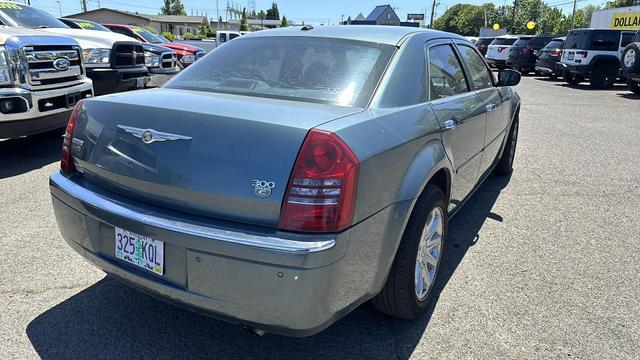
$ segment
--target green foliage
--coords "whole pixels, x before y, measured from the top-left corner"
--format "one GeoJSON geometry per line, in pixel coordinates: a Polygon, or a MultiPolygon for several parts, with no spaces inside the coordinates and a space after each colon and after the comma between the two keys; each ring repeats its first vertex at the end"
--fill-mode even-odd
{"type": "Polygon", "coordinates": [[[241,31],[249,31],[249,26],[247,18],[247,13],[246,8],[243,8],[242,14],[240,22],[239,29],[241,31]]]}
{"type": "Polygon", "coordinates": [[[281,23],[281,27],[287,27],[289,26],[288,21],[286,17],[286,16],[283,15],[281,23]]]}
{"type": "Polygon", "coordinates": [[[176,36],[169,32],[162,32],[162,36],[170,41],[174,41],[176,36]]]}
{"type": "Polygon", "coordinates": [[[280,17],[278,7],[276,3],[274,2],[273,1],[271,8],[266,11],[266,19],[271,20],[280,20],[280,17]]]}
{"type": "Polygon", "coordinates": [[[205,39],[207,38],[206,34],[201,33],[197,35],[197,38],[201,40],[205,39]]]}
{"type": "Polygon", "coordinates": [[[183,35],[183,37],[184,39],[189,40],[196,38],[195,35],[190,32],[188,32],[183,35]]]}
{"type": "Polygon", "coordinates": [[[183,4],[181,0],[164,0],[163,2],[163,6],[161,7],[160,14],[165,15],[187,15],[183,4]]]}
{"type": "MultiPolygon", "coordinates": [[[[561,9],[549,6],[541,0],[518,0],[514,23],[513,25],[513,7],[509,5],[495,7],[494,3],[486,3],[482,5],[458,4],[451,7],[441,16],[435,20],[434,25],[436,29],[452,32],[467,36],[478,36],[480,27],[485,25],[484,17],[486,13],[487,20],[486,24],[490,27],[496,23],[513,34],[565,34],[571,29],[572,21],[572,15],[563,13],[561,9]],[[530,21],[536,22],[536,27],[530,31],[525,25],[530,21]]],[[[574,28],[588,27],[593,13],[601,8],[595,5],[589,5],[584,8],[576,9],[574,28]]],[[[640,3],[640,0],[618,0],[614,2],[632,2],[640,3]]]]}
{"type": "Polygon", "coordinates": [[[150,26],[146,25],[148,26],[142,26],[142,28],[154,34],[158,34],[158,31],[154,28],[150,26]]]}
{"type": "Polygon", "coordinates": [[[605,8],[615,8],[620,7],[639,6],[640,4],[640,0],[611,0],[613,1],[608,1],[605,6],[605,8]]]}

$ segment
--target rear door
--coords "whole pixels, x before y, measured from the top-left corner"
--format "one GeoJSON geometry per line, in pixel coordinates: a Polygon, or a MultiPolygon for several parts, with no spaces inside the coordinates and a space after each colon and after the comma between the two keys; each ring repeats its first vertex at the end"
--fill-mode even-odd
{"type": "Polygon", "coordinates": [[[481,57],[472,47],[461,42],[456,44],[461,59],[470,80],[470,84],[472,88],[476,93],[479,104],[486,115],[486,128],[483,141],[483,151],[480,169],[480,174],[484,173],[491,167],[499,152],[509,121],[509,107],[506,99],[502,96],[488,67],[481,57]]]}
{"type": "Polygon", "coordinates": [[[438,120],[443,129],[443,143],[455,170],[455,174],[452,185],[450,209],[457,207],[473,189],[478,179],[486,124],[486,115],[483,105],[476,92],[472,91],[472,86],[464,71],[459,56],[450,40],[437,40],[428,42],[426,48],[427,56],[429,97],[438,120]]]}

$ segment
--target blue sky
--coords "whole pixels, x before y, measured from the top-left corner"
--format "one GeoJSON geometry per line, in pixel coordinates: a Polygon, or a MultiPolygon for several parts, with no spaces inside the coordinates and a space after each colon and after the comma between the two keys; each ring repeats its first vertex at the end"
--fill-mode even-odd
{"type": "MultiPolygon", "coordinates": [[[[430,14],[432,0],[426,0],[367,1],[329,0],[316,1],[308,0],[278,0],[278,5],[281,15],[285,15],[290,19],[317,24],[329,22],[333,24],[339,22],[342,15],[355,17],[360,11],[365,17],[376,5],[388,3],[395,7],[398,14],[402,19],[406,19],[406,13],[419,13],[426,12],[428,18],[430,14]]],[[[101,7],[132,11],[143,13],[157,14],[162,4],[162,0],[88,0],[89,9],[101,7]]],[[[215,18],[217,7],[222,17],[228,0],[183,0],[188,13],[197,12],[205,13],[211,18],[215,18]]],[[[59,16],[59,9],[57,0],[31,0],[32,4],[54,15],[59,16]]],[[[81,0],[59,0],[63,15],[81,12],[81,0]]],[[[451,0],[440,0],[436,14],[441,14],[450,6],[460,3],[482,4],[488,1],[476,0],[461,1],[451,0]]],[[[570,12],[572,8],[571,0],[546,0],[547,4],[558,5],[566,12],[570,12]]],[[[271,4],[272,0],[255,0],[257,9],[267,9],[271,4]]],[[[605,0],[578,0],[578,7],[582,7],[588,4],[602,4],[605,0]]],[[[240,6],[247,6],[248,0],[234,0],[240,6]]],[[[503,5],[514,0],[493,2],[497,5],[503,5]]],[[[27,0],[18,0],[19,3],[27,0]]]]}

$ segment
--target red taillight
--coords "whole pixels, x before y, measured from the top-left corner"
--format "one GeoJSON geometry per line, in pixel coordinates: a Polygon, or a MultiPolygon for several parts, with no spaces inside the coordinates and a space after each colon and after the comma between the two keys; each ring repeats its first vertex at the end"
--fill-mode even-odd
{"type": "Polygon", "coordinates": [[[529,47],[524,47],[522,50],[522,54],[526,55],[531,53],[533,49],[529,47]]]}
{"type": "Polygon", "coordinates": [[[282,230],[302,232],[336,232],[344,230],[352,224],[355,203],[359,161],[349,147],[335,133],[312,129],[308,134],[299,153],[286,191],[278,227],[282,230]]]}
{"type": "Polygon", "coordinates": [[[481,51],[485,50],[487,47],[487,45],[485,44],[478,44],[480,45],[476,45],[476,48],[481,51]]]}
{"type": "Polygon", "coordinates": [[[503,51],[507,48],[503,47],[500,47],[498,48],[497,49],[498,53],[504,52],[503,51]]]}
{"type": "Polygon", "coordinates": [[[562,53],[562,51],[550,51],[549,54],[549,56],[556,57],[560,57],[562,53]]]}
{"type": "Polygon", "coordinates": [[[581,56],[584,60],[585,57],[586,59],[588,55],[588,51],[577,51],[576,54],[581,56]]]}
{"type": "Polygon", "coordinates": [[[61,157],[61,171],[65,173],[71,173],[75,171],[75,167],[72,158],[71,154],[71,150],[73,139],[73,134],[75,127],[78,114],[82,106],[82,99],[76,105],[69,119],[64,136],[61,157]]]}

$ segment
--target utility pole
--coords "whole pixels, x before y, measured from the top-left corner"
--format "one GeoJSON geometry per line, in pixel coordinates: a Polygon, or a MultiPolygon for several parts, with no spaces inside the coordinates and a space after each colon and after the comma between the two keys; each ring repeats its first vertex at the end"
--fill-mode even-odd
{"type": "Polygon", "coordinates": [[[484,26],[485,28],[488,27],[487,11],[485,8],[484,13],[484,26]]]}
{"type": "Polygon", "coordinates": [[[434,27],[434,20],[435,12],[437,4],[437,0],[433,0],[432,7],[431,15],[430,20],[430,29],[433,29],[434,27]]]}
{"type": "Polygon", "coordinates": [[[87,0],[82,0],[82,7],[83,13],[86,13],[87,11],[87,0]]]}
{"type": "Polygon", "coordinates": [[[514,0],[514,2],[512,14],[511,34],[514,34],[515,32],[516,13],[517,4],[517,0],[514,0]]]}
{"type": "Polygon", "coordinates": [[[575,18],[576,6],[577,0],[574,0],[573,6],[572,17],[572,23],[571,28],[572,30],[575,26],[575,18]]]}
{"type": "Polygon", "coordinates": [[[62,17],[61,4],[61,0],[57,0],[58,6],[59,4],[59,9],[60,17],[62,17]]]}

